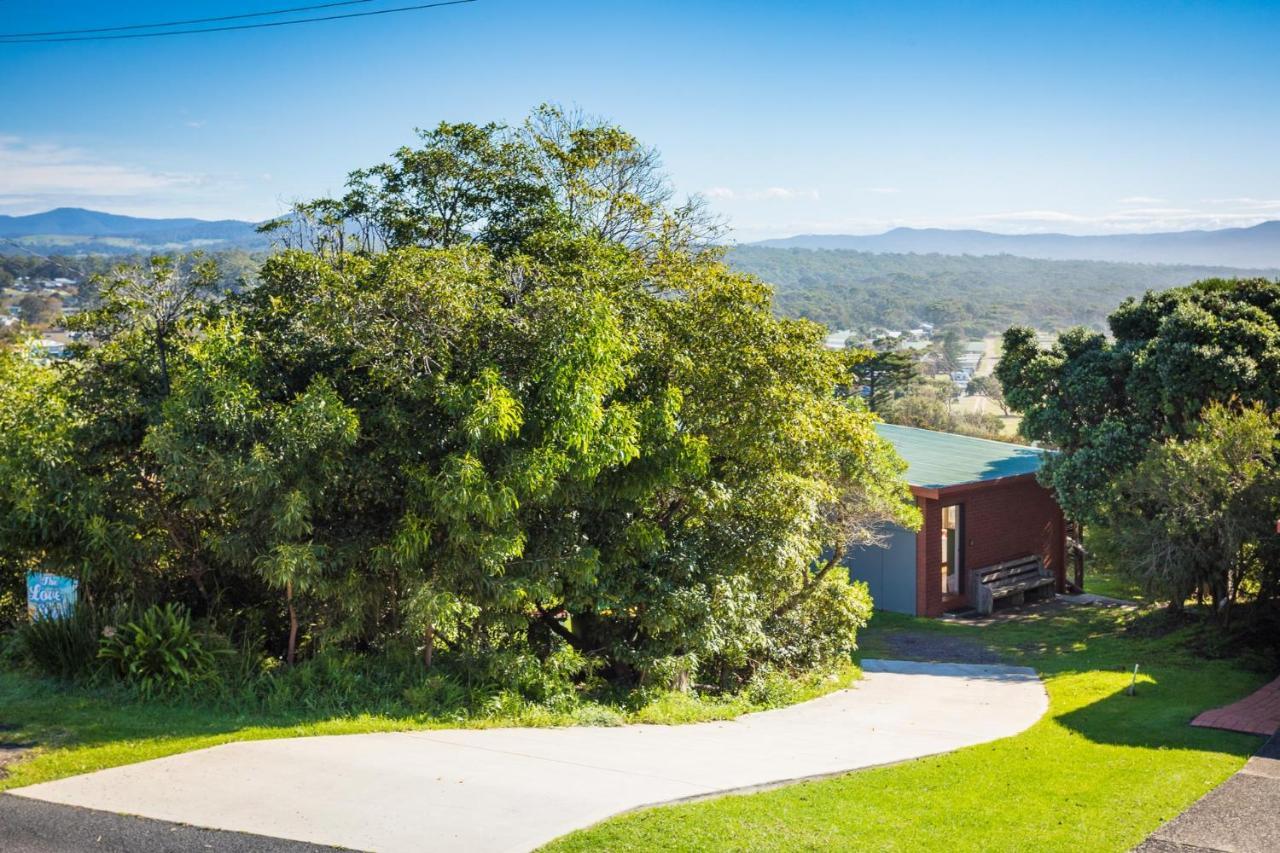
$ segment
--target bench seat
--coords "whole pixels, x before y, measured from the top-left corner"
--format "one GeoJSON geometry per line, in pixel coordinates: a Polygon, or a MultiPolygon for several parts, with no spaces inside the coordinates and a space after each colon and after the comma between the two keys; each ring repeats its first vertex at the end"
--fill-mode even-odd
{"type": "Polygon", "coordinates": [[[975,608],[985,616],[993,612],[997,600],[1016,606],[1027,600],[1051,597],[1055,594],[1056,579],[1052,572],[1047,570],[1039,556],[1026,556],[971,571],[972,587],[975,593],[975,608]]]}

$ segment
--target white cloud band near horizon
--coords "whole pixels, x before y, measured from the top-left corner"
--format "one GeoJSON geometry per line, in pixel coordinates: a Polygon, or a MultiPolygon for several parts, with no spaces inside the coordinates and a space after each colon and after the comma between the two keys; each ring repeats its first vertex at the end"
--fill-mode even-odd
{"type": "Polygon", "coordinates": [[[88,207],[126,215],[164,217],[187,216],[216,219],[235,214],[236,181],[201,174],[164,171],[127,163],[111,162],[76,147],[0,133],[0,213],[12,215],[30,214],[60,207],[88,207]]]}
{"type": "MultiPolygon", "coordinates": [[[[728,216],[735,239],[746,240],[809,234],[877,234],[896,227],[976,228],[1011,234],[1060,232],[1074,234],[1113,234],[1246,227],[1280,217],[1280,198],[1229,196],[1174,202],[1154,193],[1119,197],[1110,208],[1094,212],[1048,208],[1034,208],[955,215],[882,215],[874,209],[892,203],[898,212],[909,205],[910,194],[892,186],[865,186],[849,195],[849,207],[873,212],[845,217],[807,216],[808,209],[820,206],[829,211],[839,200],[815,188],[778,185],[747,187],[712,186],[700,192],[720,212],[728,216]]],[[[248,182],[239,178],[160,170],[125,162],[113,162],[78,147],[0,133],[0,214],[21,215],[62,207],[86,207],[128,215],[162,217],[189,216],[206,219],[237,218],[255,221],[278,212],[252,209],[261,206],[247,197],[248,182]]],[[[265,173],[254,178],[257,183],[271,182],[265,173]]]]}
{"type": "MultiPolygon", "coordinates": [[[[766,239],[804,234],[824,234],[875,235],[898,227],[917,228],[975,229],[1007,234],[1063,233],[1082,236],[1120,234],[1135,234],[1248,227],[1280,218],[1280,199],[1238,198],[1227,199],[1202,199],[1185,206],[1120,207],[1098,213],[1085,213],[1066,210],[1034,209],[976,213],[971,215],[935,217],[922,216],[823,218],[789,218],[784,221],[754,222],[745,216],[731,218],[734,236],[740,240],[766,239]]],[[[1152,196],[1147,201],[1160,201],[1152,196]]]]}

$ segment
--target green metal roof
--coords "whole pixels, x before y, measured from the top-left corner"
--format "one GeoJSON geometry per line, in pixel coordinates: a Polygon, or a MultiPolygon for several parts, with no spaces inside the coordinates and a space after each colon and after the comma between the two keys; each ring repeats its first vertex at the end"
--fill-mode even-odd
{"type": "Polygon", "coordinates": [[[1046,451],[1021,445],[915,428],[881,423],[876,425],[877,432],[892,444],[908,464],[906,478],[912,486],[935,489],[1038,472],[1046,451]]]}

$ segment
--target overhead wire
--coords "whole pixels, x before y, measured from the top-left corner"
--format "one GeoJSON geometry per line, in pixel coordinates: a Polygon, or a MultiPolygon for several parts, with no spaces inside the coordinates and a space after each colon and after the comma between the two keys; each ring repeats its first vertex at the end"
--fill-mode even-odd
{"type": "Polygon", "coordinates": [[[280,21],[188,29],[167,30],[156,32],[29,38],[0,38],[0,44],[7,45],[78,42],[149,38],[206,33],[236,31],[289,26],[310,23],[351,19],[414,11],[473,3],[478,0],[442,0],[435,2],[383,9],[280,21]]]}
{"type": "Polygon", "coordinates": [[[204,23],[208,23],[280,15],[338,7],[366,4],[377,0],[342,0],[336,2],[241,14],[179,20],[156,23],[135,24],[81,29],[9,33],[0,33],[0,39],[21,39],[53,36],[90,34],[145,29],[153,29],[204,23]]]}

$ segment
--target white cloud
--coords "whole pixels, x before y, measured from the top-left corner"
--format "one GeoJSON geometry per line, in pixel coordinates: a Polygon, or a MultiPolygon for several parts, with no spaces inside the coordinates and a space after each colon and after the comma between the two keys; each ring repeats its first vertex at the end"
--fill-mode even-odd
{"type": "Polygon", "coordinates": [[[1237,198],[1206,200],[1194,206],[1178,207],[1168,206],[1124,207],[1098,213],[1089,213],[1055,209],[1030,209],[963,215],[939,216],[908,215],[904,216],[858,216],[765,221],[743,217],[734,223],[734,235],[740,241],[805,234],[879,234],[896,227],[976,228],[1000,233],[1025,234],[1054,232],[1081,235],[1162,232],[1251,226],[1270,219],[1280,219],[1280,200],[1237,198]]]}
{"type": "Polygon", "coordinates": [[[128,163],[111,162],[78,148],[54,143],[31,141],[17,136],[0,134],[0,212],[14,214],[30,213],[63,206],[82,206],[135,215],[188,215],[211,217],[234,211],[240,182],[205,175],[162,171],[128,163]]]}
{"type": "Polygon", "coordinates": [[[1030,210],[990,213],[954,220],[945,224],[951,227],[976,224],[1012,233],[1034,233],[1056,230],[1077,234],[1144,233],[1191,230],[1209,230],[1233,227],[1248,227],[1270,219],[1280,218],[1280,202],[1252,199],[1220,199],[1213,202],[1192,207],[1130,207],[1093,214],[1053,210],[1030,210]]]}
{"type": "Polygon", "coordinates": [[[194,129],[199,129],[204,127],[207,123],[205,120],[189,120],[184,123],[186,127],[194,129]]]}
{"type": "Polygon", "coordinates": [[[1117,204],[1128,205],[1152,205],[1167,204],[1166,200],[1158,197],[1144,196],[1129,196],[1118,200],[1117,204]]]}
{"type": "Polygon", "coordinates": [[[869,187],[864,189],[865,192],[880,194],[896,194],[900,192],[899,188],[891,187],[869,187]]]}
{"type": "Polygon", "coordinates": [[[1200,203],[1216,206],[1236,207],[1245,210],[1255,210],[1272,211],[1280,209],[1280,199],[1262,199],[1250,197],[1234,197],[1230,198],[1205,199],[1200,203]]]}
{"type": "Polygon", "coordinates": [[[71,193],[90,196],[111,196],[149,192],[173,187],[197,185],[199,177],[157,172],[131,166],[99,162],[77,149],[42,143],[28,143],[16,137],[0,137],[0,198],[23,195],[46,195],[71,193]]]}
{"type": "Polygon", "coordinates": [[[775,186],[762,189],[738,190],[727,187],[718,186],[703,190],[702,195],[714,200],[759,201],[782,200],[819,200],[820,196],[819,191],[812,189],[797,189],[775,186]]]}

